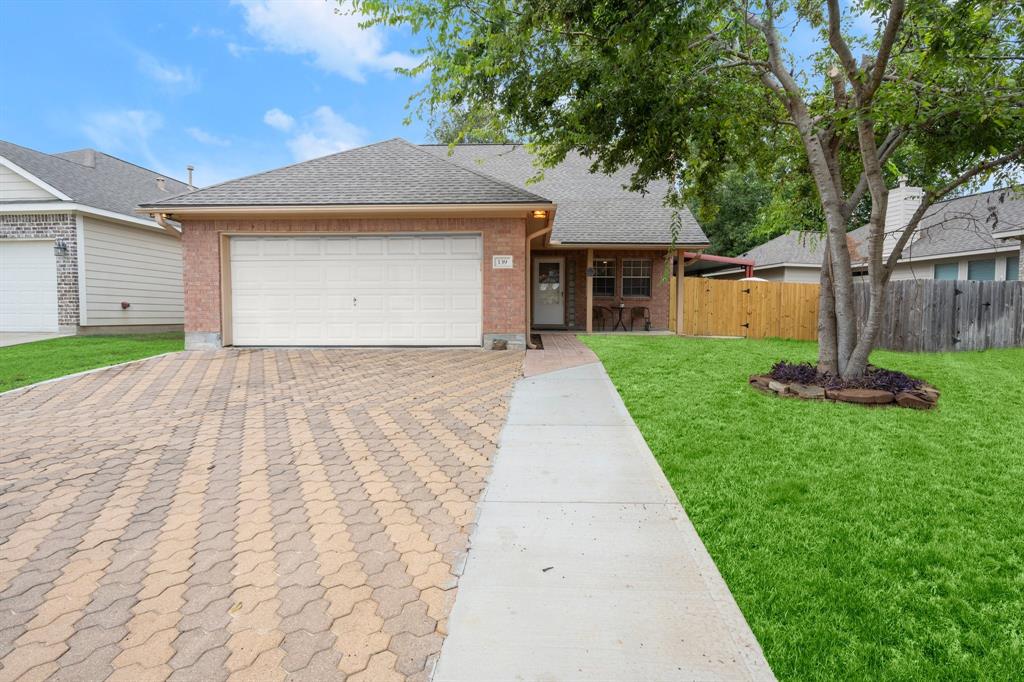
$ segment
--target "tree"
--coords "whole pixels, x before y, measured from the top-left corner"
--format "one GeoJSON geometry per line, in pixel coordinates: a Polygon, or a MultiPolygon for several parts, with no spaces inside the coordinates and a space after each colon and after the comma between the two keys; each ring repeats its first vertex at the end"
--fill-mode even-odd
{"type": "Polygon", "coordinates": [[[710,252],[719,255],[736,256],[766,240],[774,230],[764,228],[761,219],[764,210],[770,205],[772,197],[772,185],[752,170],[732,169],[723,175],[710,199],[700,198],[693,201],[692,208],[711,244],[710,252]]]}
{"type": "Polygon", "coordinates": [[[433,114],[431,122],[431,135],[436,142],[444,144],[484,143],[503,144],[511,144],[517,141],[513,138],[493,107],[479,106],[472,110],[466,107],[450,106],[433,114]]]}
{"type": "Polygon", "coordinates": [[[990,181],[1005,185],[1021,168],[1024,143],[1024,4],[1000,0],[857,0],[844,12],[839,0],[751,0],[747,2],[647,0],[641,3],[610,0],[357,0],[355,7],[369,16],[369,23],[405,24],[425,38],[424,61],[409,73],[429,75],[419,106],[458,103],[471,109],[492,104],[515,132],[531,140],[543,164],[556,164],[573,148],[594,159],[594,170],[612,171],[633,164],[632,187],[642,189],[654,178],[668,178],[687,200],[710,192],[725,169],[746,163],[769,164],[773,158],[803,158],[791,167],[813,188],[826,227],[819,324],[819,369],[849,379],[863,375],[884,311],[886,282],[919,221],[933,203],[962,188],[990,181]],[[925,197],[887,256],[882,250],[889,187],[895,182],[901,157],[911,163],[910,182],[925,187],[925,197]],[[857,208],[869,202],[868,274],[869,304],[863,325],[855,318],[851,256],[845,235],[857,208]],[[797,54],[785,37],[799,31],[815,44],[812,54],[797,54]]]}

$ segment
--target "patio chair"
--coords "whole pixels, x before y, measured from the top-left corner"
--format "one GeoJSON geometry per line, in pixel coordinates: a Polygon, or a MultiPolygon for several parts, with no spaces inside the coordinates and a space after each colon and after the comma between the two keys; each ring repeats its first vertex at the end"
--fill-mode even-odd
{"type": "Polygon", "coordinates": [[[634,324],[637,319],[642,319],[644,324],[643,330],[649,331],[651,327],[651,322],[649,309],[644,306],[635,306],[631,308],[630,315],[630,331],[634,331],[634,324]]]}
{"type": "Polygon", "coordinates": [[[606,308],[602,306],[593,306],[593,324],[595,328],[600,327],[601,332],[606,330],[607,323],[610,317],[610,311],[606,308]]]}

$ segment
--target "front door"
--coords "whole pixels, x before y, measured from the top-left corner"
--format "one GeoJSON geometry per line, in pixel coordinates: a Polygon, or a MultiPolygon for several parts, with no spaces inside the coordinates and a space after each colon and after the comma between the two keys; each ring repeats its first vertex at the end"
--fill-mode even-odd
{"type": "Polygon", "coordinates": [[[533,323],[539,325],[565,325],[564,307],[565,293],[564,258],[538,257],[534,259],[533,288],[533,323]]]}

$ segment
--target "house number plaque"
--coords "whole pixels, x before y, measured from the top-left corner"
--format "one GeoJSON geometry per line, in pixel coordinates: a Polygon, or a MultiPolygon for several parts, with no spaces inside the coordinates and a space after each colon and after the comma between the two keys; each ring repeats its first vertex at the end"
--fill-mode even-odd
{"type": "Polygon", "coordinates": [[[492,269],[513,269],[513,255],[494,255],[492,258],[492,269]]]}

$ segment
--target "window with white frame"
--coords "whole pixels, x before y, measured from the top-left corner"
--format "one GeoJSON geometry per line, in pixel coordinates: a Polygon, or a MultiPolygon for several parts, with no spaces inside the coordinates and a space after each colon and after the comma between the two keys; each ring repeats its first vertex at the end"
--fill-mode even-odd
{"type": "Polygon", "coordinates": [[[593,296],[598,297],[615,297],[616,261],[613,259],[603,259],[594,259],[593,264],[593,296]]]}
{"type": "Polygon", "coordinates": [[[942,263],[934,265],[934,279],[939,280],[957,280],[959,275],[959,264],[955,262],[951,263],[942,263]]]}
{"type": "Polygon", "coordinates": [[[1007,256],[1006,263],[1005,280],[1010,281],[1018,281],[1020,278],[1020,256],[1017,255],[1007,256]]]}
{"type": "Polygon", "coordinates": [[[651,297],[652,260],[648,259],[623,259],[622,264],[622,297],[651,297]]]}

